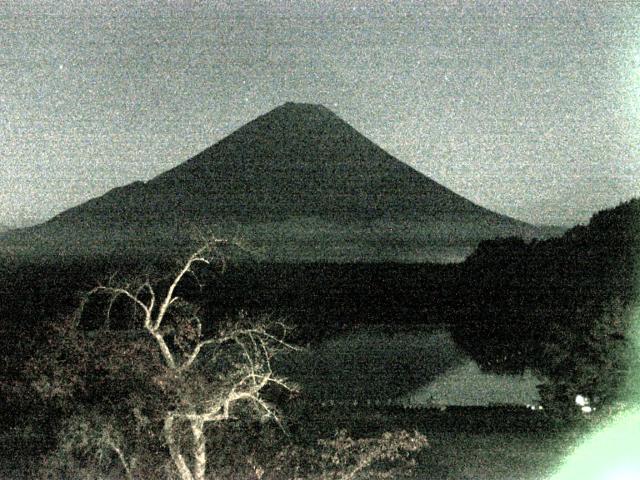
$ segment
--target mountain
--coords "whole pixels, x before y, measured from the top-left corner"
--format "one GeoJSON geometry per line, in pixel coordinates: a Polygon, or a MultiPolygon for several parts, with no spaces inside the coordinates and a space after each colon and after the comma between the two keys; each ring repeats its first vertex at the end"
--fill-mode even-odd
{"type": "Polygon", "coordinates": [[[482,208],[423,175],[390,155],[322,105],[286,103],[252,121],[194,157],[146,182],[137,182],[118,188],[62,213],[42,225],[22,230],[11,237],[18,245],[38,245],[34,250],[59,251],[74,255],[110,254],[125,251],[150,252],[175,247],[183,242],[194,227],[227,236],[238,235],[262,252],[265,259],[276,261],[443,261],[463,259],[482,240],[498,237],[519,236],[526,238],[545,236],[545,230],[482,208]]]}

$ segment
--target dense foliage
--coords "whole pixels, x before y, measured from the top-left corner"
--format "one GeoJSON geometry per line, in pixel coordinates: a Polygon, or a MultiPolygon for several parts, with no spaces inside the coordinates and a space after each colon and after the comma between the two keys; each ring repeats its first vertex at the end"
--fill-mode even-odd
{"type": "Polygon", "coordinates": [[[531,368],[552,381],[541,390],[547,404],[571,405],[577,393],[587,395],[605,404],[614,400],[629,369],[630,353],[629,335],[637,292],[640,254],[640,200],[632,200],[613,209],[600,212],[593,217],[588,225],[575,227],[560,238],[546,241],[526,243],[518,238],[483,242],[465,265],[470,298],[467,304],[467,313],[459,322],[455,334],[456,340],[487,370],[502,372],[518,372],[531,368]]]}

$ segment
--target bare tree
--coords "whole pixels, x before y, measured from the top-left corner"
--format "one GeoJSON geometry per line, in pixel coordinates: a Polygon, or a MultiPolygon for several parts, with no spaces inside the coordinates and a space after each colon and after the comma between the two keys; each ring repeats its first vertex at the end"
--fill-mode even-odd
{"type": "MultiPolygon", "coordinates": [[[[135,406],[137,416],[142,418],[141,412],[152,410],[159,412],[159,418],[162,423],[162,437],[167,447],[173,464],[181,480],[204,480],[207,466],[207,448],[205,425],[229,420],[240,403],[247,403],[264,418],[280,420],[276,407],[266,399],[264,393],[267,387],[275,386],[291,390],[293,385],[272,371],[272,358],[279,353],[296,348],[284,341],[288,330],[284,324],[266,317],[251,321],[242,311],[237,319],[223,326],[206,325],[197,307],[180,297],[177,292],[187,276],[196,276],[198,266],[210,265],[218,246],[227,244],[226,240],[212,239],[188,257],[163,289],[148,279],[121,285],[99,285],[88,292],[85,303],[94,295],[105,294],[109,297],[107,320],[117,299],[124,297],[135,306],[134,313],[135,320],[149,340],[148,345],[159,354],[161,362],[154,362],[150,357],[130,355],[128,348],[118,350],[124,358],[110,360],[109,368],[114,369],[121,364],[144,371],[140,378],[149,380],[163,395],[138,396],[135,406]],[[185,440],[184,430],[190,433],[185,440]]],[[[130,461],[126,459],[123,448],[114,444],[111,435],[101,437],[116,454],[128,478],[133,478],[130,461]]],[[[95,348],[123,339],[106,328],[92,332],[95,348]]]]}
{"type": "MultiPolygon", "coordinates": [[[[60,432],[59,454],[53,463],[59,477],[101,478],[89,468],[93,457],[99,467],[119,468],[127,479],[168,477],[183,480],[202,480],[215,476],[215,472],[207,472],[207,456],[221,460],[218,467],[223,470],[239,460],[228,455],[240,451],[222,428],[218,432],[216,444],[207,444],[206,427],[255,413],[263,420],[281,421],[277,407],[269,401],[271,388],[293,390],[295,385],[273,372],[272,361],[277,354],[297,349],[285,341],[288,332],[285,325],[266,316],[253,319],[241,311],[235,319],[222,322],[207,322],[196,304],[188,300],[187,277],[199,280],[204,268],[211,267],[224,240],[213,239],[185,259],[167,280],[152,280],[148,277],[118,283],[114,279],[87,292],[75,316],[51,327],[48,344],[41,357],[31,360],[32,385],[40,397],[53,402],[66,420],[60,432]],[[105,320],[100,328],[87,330],[81,323],[95,313],[101,296],[107,306],[105,320]],[[125,330],[113,328],[109,320],[123,314],[132,316],[134,328],[125,330]],[[134,309],[122,309],[129,303],[134,309]]],[[[378,438],[353,440],[344,433],[332,440],[320,440],[315,449],[291,445],[275,450],[264,465],[256,464],[253,473],[258,478],[297,478],[309,466],[304,475],[309,478],[392,478],[413,464],[408,456],[426,446],[426,438],[395,431],[378,438]],[[379,462],[398,462],[397,468],[375,470],[379,462]]],[[[45,473],[48,479],[52,476],[50,463],[45,473]]]]}

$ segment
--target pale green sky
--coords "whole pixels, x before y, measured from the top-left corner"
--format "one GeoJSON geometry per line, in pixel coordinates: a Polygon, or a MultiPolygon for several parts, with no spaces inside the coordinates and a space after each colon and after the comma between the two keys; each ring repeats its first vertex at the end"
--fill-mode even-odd
{"type": "Polygon", "coordinates": [[[133,180],[146,180],[184,161],[248,121],[286,101],[321,102],[396,157],[482,206],[531,222],[569,224],[586,221],[593,212],[640,194],[640,3],[635,1],[547,1],[421,2],[319,1],[314,2],[82,1],[0,1],[0,224],[47,217],[133,180]]]}

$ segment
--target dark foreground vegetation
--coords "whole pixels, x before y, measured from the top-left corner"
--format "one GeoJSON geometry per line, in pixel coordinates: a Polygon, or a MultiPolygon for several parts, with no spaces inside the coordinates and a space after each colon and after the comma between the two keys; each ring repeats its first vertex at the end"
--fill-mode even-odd
{"type": "MultiPolygon", "coordinates": [[[[263,478],[301,478],[304,468],[312,479],[321,467],[328,473],[325,478],[345,478],[331,475],[336,473],[335,465],[322,464],[321,453],[328,453],[327,445],[318,444],[318,439],[334,440],[348,432],[352,439],[380,438],[384,433],[397,431],[420,432],[428,441],[426,447],[410,456],[416,463],[405,477],[398,477],[399,469],[389,472],[389,464],[377,463],[376,470],[397,475],[387,477],[438,480],[449,480],[470,478],[488,480],[504,479],[539,480],[545,478],[555,470],[589,426],[585,424],[579,429],[558,428],[541,412],[533,413],[523,408],[504,407],[429,409],[362,408],[347,410],[343,408],[311,408],[291,402],[284,413],[287,419],[287,434],[271,423],[236,421],[209,433],[209,442],[218,446],[209,458],[209,466],[225,472],[224,478],[258,479],[256,472],[262,472],[263,478]],[[306,449],[308,459],[305,465],[299,464],[306,449]]],[[[16,478],[16,472],[31,472],[30,479],[48,470],[51,478],[58,478],[62,464],[69,465],[72,455],[63,453],[61,458],[50,459],[44,471],[38,461],[55,447],[55,440],[28,434],[23,436],[15,435],[11,444],[2,444],[4,461],[0,473],[3,477],[16,478]],[[17,458],[11,454],[16,450],[32,452],[28,458],[17,458]]],[[[123,478],[123,473],[108,455],[104,462],[111,462],[112,478],[123,478]]],[[[370,469],[360,478],[375,478],[370,469]]]]}
{"type": "Polygon", "coordinates": [[[595,215],[588,226],[574,227],[561,238],[529,243],[516,239],[483,242],[466,262],[457,265],[405,264],[258,264],[208,251],[207,262],[183,277],[170,298],[178,298],[166,320],[157,321],[158,309],[186,259],[160,258],[113,262],[108,259],[87,259],[45,264],[4,261],[0,282],[2,431],[17,433],[9,443],[23,441],[33,458],[46,459],[46,465],[33,461],[31,475],[48,475],[52,478],[86,477],[97,469],[109,469],[114,476],[137,478],[253,478],[354,478],[368,469],[378,470],[380,478],[408,473],[414,461],[433,467],[432,478],[447,478],[445,463],[434,461],[427,452],[443,454],[447,440],[452,450],[481,438],[515,438],[556,438],[579,419],[573,400],[578,393],[590,397],[604,413],[621,398],[624,378],[639,357],[629,340],[639,278],[637,264],[640,254],[640,201],[635,200],[595,215]],[[292,385],[271,370],[271,359],[282,348],[296,348],[366,324],[383,324],[389,329],[411,329],[412,325],[447,324],[458,344],[487,371],[520,372],[528,367],[550,380],[541,389],[545,413],[517,412],[495,415],[495,411],[436,412],[326,411],[304,401],[304,385],[292,385]],[[167,437],[167,412],[178,415],[167,437]],[[201,358],[194,350],[210,338],[201,358]],[[164,339],[172,357],[161,348],[158,338],[164,339]],[[180,454],[191,473],[181,470],[180,454]],[[144,306],[154,313],[147,323],[144,306]],[[281,320],[295,330],[281,330],[281,320]],[[247,393],[241,400],[232,396],[239,392],[247,393]],[[232,397],[233,409],[223,406],[232,397]],[[215,344],[226,348],[209,350],[215,344]]]}

